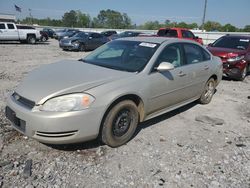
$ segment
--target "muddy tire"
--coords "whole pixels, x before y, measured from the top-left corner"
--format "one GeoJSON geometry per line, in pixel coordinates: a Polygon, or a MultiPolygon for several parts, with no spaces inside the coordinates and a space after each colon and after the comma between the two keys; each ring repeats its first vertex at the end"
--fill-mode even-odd
{"type": "Polygon", "coordinates": [[[207,104],[211,102],[209,101],[211,101],[215,91],[216,84],[214,79],[212,78],[211,78],[207,81],[202,94],[200,98],[199,99],[199,103],[203,104],[207,104]]]}
{"type": "Polygon", "coordinates": [[[128,142],[132,137],[135,132],[136,129],[139,121],[139,115],[137,107],[134,102],[133,102],[129,100],[125,100],[120,102],[113,107],[107,114],[103,122],[103,124],[101,134],[101,141],[111,147],[117,147],[122,145],[128,142]]]}

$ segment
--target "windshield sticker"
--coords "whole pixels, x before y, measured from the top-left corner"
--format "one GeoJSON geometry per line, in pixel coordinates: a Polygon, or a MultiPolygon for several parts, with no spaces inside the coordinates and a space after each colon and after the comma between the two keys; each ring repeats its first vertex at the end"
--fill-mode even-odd
{"type": "Polygon", "coordinates": [[[240,39],[241,42],[249,42],[249,39],[240,39]]]}
{"type": "Polygon", "coordinates": [[[156,44],[151,43],[147,43],[143,42],[138,45],[140,46],[153,48],[156,47],[156,44]]]}

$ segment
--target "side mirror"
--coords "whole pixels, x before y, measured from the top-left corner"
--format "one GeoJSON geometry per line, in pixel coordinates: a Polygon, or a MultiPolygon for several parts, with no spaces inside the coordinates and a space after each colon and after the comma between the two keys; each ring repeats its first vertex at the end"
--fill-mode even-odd
{"type": "Polygon", "coordinates": [[[212,46],[212,43],[209,43],[208,46],[212,46]]]}
{"type": "Polygon", "coordinates": [[[199,39],[199,37],[197,36],[193,37],[196,39],[199,39]]]}
{"type": "Polygon", "coordinates": [[[163,62],[161,63],[160,63],[158,67],[156,69],[157,71],[162,72],[170,70],[173,70],[174,69],[174,65],[170,64],[172,63],[167,62],[163,62]]]}

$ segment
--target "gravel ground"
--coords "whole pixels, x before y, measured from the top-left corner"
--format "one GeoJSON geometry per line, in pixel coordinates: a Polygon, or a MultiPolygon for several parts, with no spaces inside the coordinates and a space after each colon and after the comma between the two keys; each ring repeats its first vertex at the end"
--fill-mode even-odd
{"type": "Polygon", "coordinates": [[[169,113],[142,123],[139,127],[134,138],[127,144],[118,148],[111,148],[96,141],[72,145],[55,146],[45,145],[22,135],[13,130],[4,115],[5,100],[8,92],[14,89],[23,77],[31,70],[43,64],[49,64],[64,59],[78,59],[87,54],[82,52],[67,52],[59,49],[57,41],[52,39],[44,44],[31,45],[13,44],[0,44],[0,187],[59,187],[174,187],[207,187],[211,188],[222,187],[231,187],[250,188],[250,76],[243,82],[228,80],[222,80],[211,103],[207,105],[191,104],[169,113]]]}

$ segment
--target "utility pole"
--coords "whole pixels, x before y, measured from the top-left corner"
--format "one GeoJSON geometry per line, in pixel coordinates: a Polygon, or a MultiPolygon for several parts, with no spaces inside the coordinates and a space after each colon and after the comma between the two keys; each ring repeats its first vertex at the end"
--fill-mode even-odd
{"type": "Polygon", "coordinates": [[[202,31],[204,31],[204,27],[206,14],[207,4],[207,0],[205,0],[204,10],[203,14],[202,25],[202,31]]]}
{"type": "Polygon", "coordinates": [[[32,10],[29,8],[28,11],[29,9],[29,13],[31,24],[32,26],[33,23],[33,17],[31,13],[32,10]]]}

